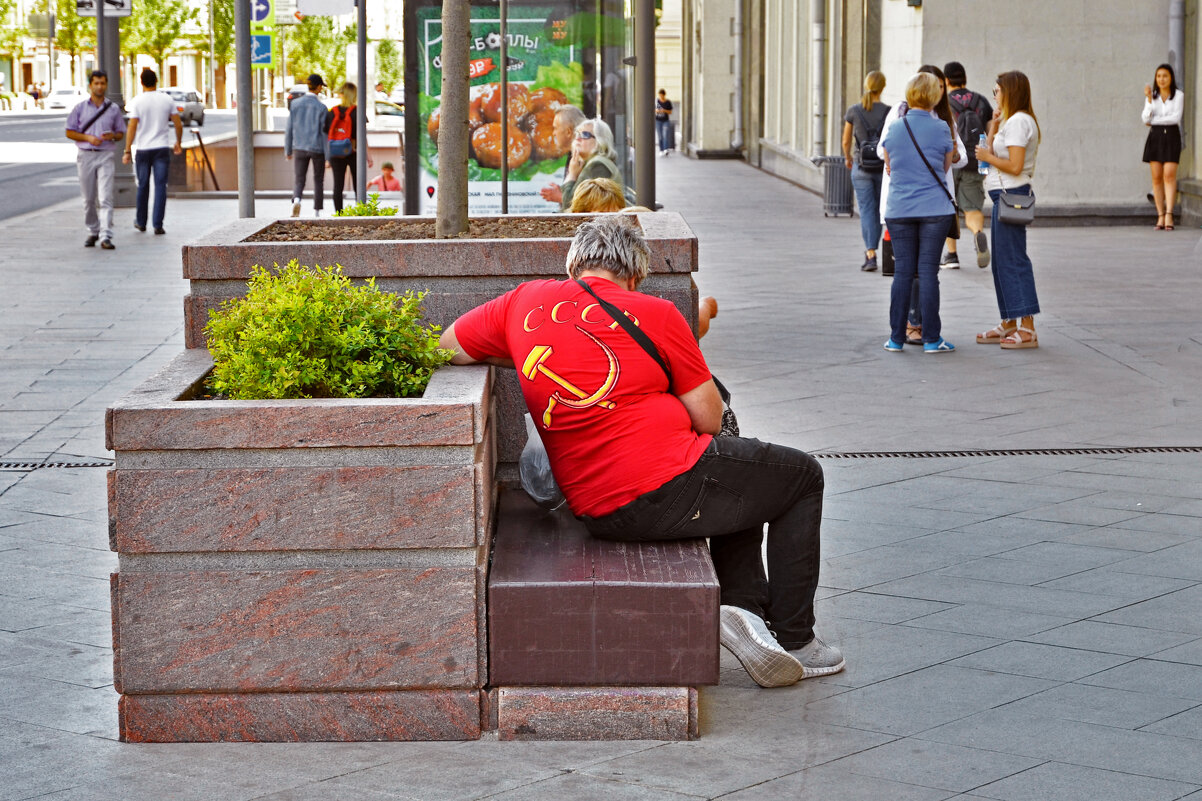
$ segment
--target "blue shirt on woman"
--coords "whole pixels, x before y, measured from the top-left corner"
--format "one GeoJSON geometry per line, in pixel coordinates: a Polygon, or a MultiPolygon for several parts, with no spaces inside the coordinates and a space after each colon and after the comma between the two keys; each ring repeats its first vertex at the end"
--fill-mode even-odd
{"type": "Polygon", "coordinates": [[[954,148],[950,131],[943,120],[922,109],[911,109],[905,116],[897,119],[890,127],[880,145],[888,152],[890,168],[890,187],[886,204],[885,218],[930,217],[955,213],[942,177],[945,173],[944,156],[954,148]],[[917,142],[935,174],[929,170],[918,153],[904,123],[907,119],[917,142]]]}

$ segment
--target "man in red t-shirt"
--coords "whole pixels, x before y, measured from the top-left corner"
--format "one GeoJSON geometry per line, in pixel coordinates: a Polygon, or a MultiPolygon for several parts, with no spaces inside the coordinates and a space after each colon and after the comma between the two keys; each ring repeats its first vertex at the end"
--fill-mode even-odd
{"type": "Polygon", "coordinates": [[[819,538],[823,485],[821,467],[807,453],[755,440],[715,435],[720,431],[723,403],[689,325],[673,304],[635,291],[648,272],[649,250],[633,220],[612,214],[579,225],[567,258],[569,281],[533,280],[463,315],[442,334],[441,345],[455,351],[454,364],[485,362],[516,367],[523,397],[544,441],[555,476],[572,511],[597,538],[625,541],[708,538],[721,590],[721,640],[762,687],[785,686],[807,677],[836,673],[845,666],[841,653],[814,635],[813,601],[819,574],[819,538]],[[606,311],[607,306],[632,321],[654,344],[657,360],[606,311]],[[764,523],[769,523],[767,580],[761,553],[764,523]]]}

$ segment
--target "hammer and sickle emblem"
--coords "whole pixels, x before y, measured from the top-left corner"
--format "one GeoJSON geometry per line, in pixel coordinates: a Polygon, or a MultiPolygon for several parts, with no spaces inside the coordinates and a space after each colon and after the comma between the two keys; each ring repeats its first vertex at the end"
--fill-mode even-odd
{"type": "Polygon", "coordinates": [[[615,386],[620,373],[620,366],[613,351],[602,341],[579,326],[575,326],[577,330],[589,337],[605,353],[608,363],[607,377],[598,389],[590,393],[576,386],[555,372],[545,364],[554,352],[551,345],[538,345],[531,349],[523,364],[522,373],[528,380],[534,380],[537,374],[542,374],[550,379],[573,397],[565,397],[557,390],[549,397],[547,407],[542,417],[545,428],[550,429],[552,420],[552,412],[557,405],[562,405],[572,408],[581,409],[597,406],[607,409],[614,409],[616,404],[605,399],[615,386]]]}

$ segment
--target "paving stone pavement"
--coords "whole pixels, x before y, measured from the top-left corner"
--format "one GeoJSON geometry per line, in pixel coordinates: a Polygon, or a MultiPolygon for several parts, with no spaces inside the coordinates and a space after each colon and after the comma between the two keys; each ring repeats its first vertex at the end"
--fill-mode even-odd
{"type": "MultiPolygon", "coordinates": [[[[76,202],[9,221],[0,269],[0,670],[7,690],[0,700],[0,799],[268,799],[280,801],[503,799],[949,799],[1202,799],[1202,458],[1198,453],[1046,454],[926,458],[826,459],[825,554],[818,610],[821,632],[847,654],[846,672],[779,690],[760,690],[726,657],[720,686],[702,691],[703,739],[690,743],[434,743],[131,745],[116,742],[116,695],[112,689],[107,577],[117,562],[107,548],[104,468],[29,469],[17,463],[103,461],[103,408],[167,361],[183,344],[179,245],[236,215],[235,200],[171,200],[165,238],[135,234],[129,209],[117,211],[117,251],[86,250],[76,202]]],[[[714,371],[732,388],[744,432],[820,452],[1202,446],[1202,343],[1197,310],[1202,284],[1199,230],[1154,233],[1150,227],[1032,229],[1029,243],[1045,313],[1038,318],[1041,349],[1014,353],[974,344],[973,335],[997,322],[989,269],[942,272],[944,335],[960,349],[938,358],[885,352],[888,280],[861,272],[858,220],[822,217],[821,199],[739,163],[657,159],[661,200],[684,214],[700,238],[700,288],[720,298],[720,313],[703,345],[714,371]]],[[[285,215],[285,201],[259,201],[260,216],[285,215]]]]}

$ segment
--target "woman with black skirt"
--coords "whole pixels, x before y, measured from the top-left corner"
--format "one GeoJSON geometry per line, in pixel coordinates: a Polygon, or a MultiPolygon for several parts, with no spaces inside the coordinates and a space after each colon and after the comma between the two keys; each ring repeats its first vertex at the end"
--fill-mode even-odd
{"type": "Polygon", "coordinates": [[[1177,186],[1176,174],[1182,146],[1180,126],[1183,116],[1184,94],[1177,86],[1172,66],[1166,63],[1158,66],[1155,75],[1155,87],[1146,84],[1144,92],[1146,98],[1142,114],[1143,121],[1150,129],[1143,155],[1143,161],[1150,164],[1154,201],[1159,215],[1155,230],[1174,230],[1172,210],[1176,202],[1177,186]]]}

